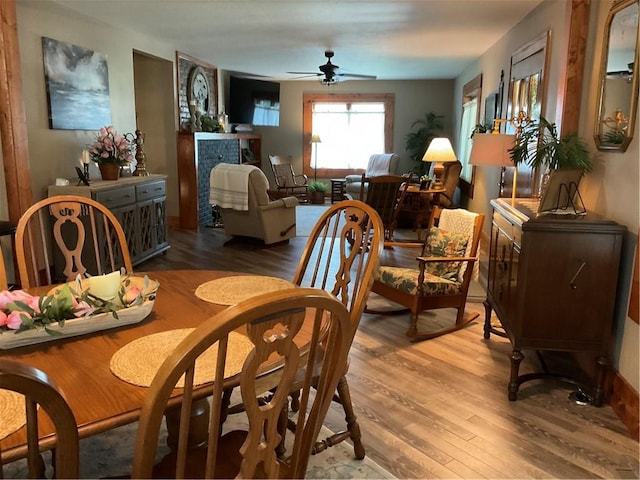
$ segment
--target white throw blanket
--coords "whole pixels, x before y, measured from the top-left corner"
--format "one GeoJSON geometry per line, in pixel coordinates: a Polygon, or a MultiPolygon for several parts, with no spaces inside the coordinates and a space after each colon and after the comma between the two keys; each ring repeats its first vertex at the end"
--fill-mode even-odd
{"type": "MultiPolygon", "coordinates": [[[[474,230],[474,222],[478,214],[464,209],[443,209],[440,216],[438,227],[444,230],[470,236],[465,252],[466,258],[471,256],[472,241],[474,230]]],[[[479,278],[479,260],[474,263],[472,279],[477,282],[479,278]]],[[[463,263],[458,275],[459,280],[461,280],[467,267],[467,262],[463,263]]]]}
{"type": "Polygon", "coordinates": [[[391,158],[393,154],[375,154],[370,157],[367,168],[366,175],[367,177],[371,177],[385,175],[389,175],[389,166],[391,158]]]}
{"type": "Polygon", "coordinates": [[[212,170],[210,176],[210,190],[209,203],[224,208],[230,208],[235,210],[248,211],[248,183],[249,174],[258,167],[252,166],[221,163],[215,166],[212,170]]]}

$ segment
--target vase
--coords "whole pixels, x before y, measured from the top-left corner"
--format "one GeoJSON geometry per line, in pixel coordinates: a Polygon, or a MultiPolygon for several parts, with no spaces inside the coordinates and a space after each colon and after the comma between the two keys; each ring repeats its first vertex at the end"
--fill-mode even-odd
{"type": "Polygon", "coordinates": [[[103,180],[117,180],[120,175],[120,166],[115,163],[104,163],[99,165],[99,169],[103,180]]]}

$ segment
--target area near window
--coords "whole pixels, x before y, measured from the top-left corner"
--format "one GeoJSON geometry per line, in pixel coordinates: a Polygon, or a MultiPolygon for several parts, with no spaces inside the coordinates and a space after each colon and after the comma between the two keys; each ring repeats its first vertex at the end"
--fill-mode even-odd
{"type": "Polygon", "coordinates": [[[480,113],[478,105],[481,96],[482,84],[482,75],[479,75],[463,86],[463,109],[460,129],[460,133],[458,137],[458,147],[457,156],[462,165],[459,186],[463,195],[469,198],[473,198],[473,194],[475,175],[475,167],[469,164],[469,158],[472,144],[471,135],[480,118],[480,113]]]}
{"type": "Polygon", "coordinates": [[[303,94],[303,171],[309,176],[314,176],[314,165],[317,169],[317,176],[322,178],[341,177],[351,173],[360,173],[364,171],[370,156],[375,153],[389,153],[393,151],[393,143],[394,94],[303,94]],[[320,137],[321,142],[311,145],[310,140],[312,134],[320,137]]]}

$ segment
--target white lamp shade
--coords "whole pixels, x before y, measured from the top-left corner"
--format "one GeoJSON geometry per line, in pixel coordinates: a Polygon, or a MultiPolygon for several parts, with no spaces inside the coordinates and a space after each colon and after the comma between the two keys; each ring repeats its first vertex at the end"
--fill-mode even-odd
{"type": "Polygon", "coordinates": [[[470,165],[513,166],[510,154],[509,149],[513,147],[516,139],[515,135],[505,134],[475,134],[473,137],[473,142],[469,160],[470,165]]]}
{"type": "Polygon", "coordinates": [[[426,162],[451,162],[458,161],[449,139],[444,137],[438,137],[433,139],[424,155],[422,160],[426,162]]]}
{"type": "Polygon", "coordinates": [[[321,140],[319,135],[315,134],[311,136],[310,144],[311,143],[321,143],[321,140]]]}

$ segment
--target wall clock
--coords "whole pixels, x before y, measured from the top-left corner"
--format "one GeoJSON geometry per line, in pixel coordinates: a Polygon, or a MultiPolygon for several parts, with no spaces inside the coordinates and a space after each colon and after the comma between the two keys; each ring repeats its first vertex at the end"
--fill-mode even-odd
{"type": "Polygon", "coordinates": [[[207,75],[202,67],[197,66],[192,69],[189,75],[187,91],[188,99],[190,105],[195,105],[203,113],[209,112],[209,107],[211,91],[207,75]]]}

